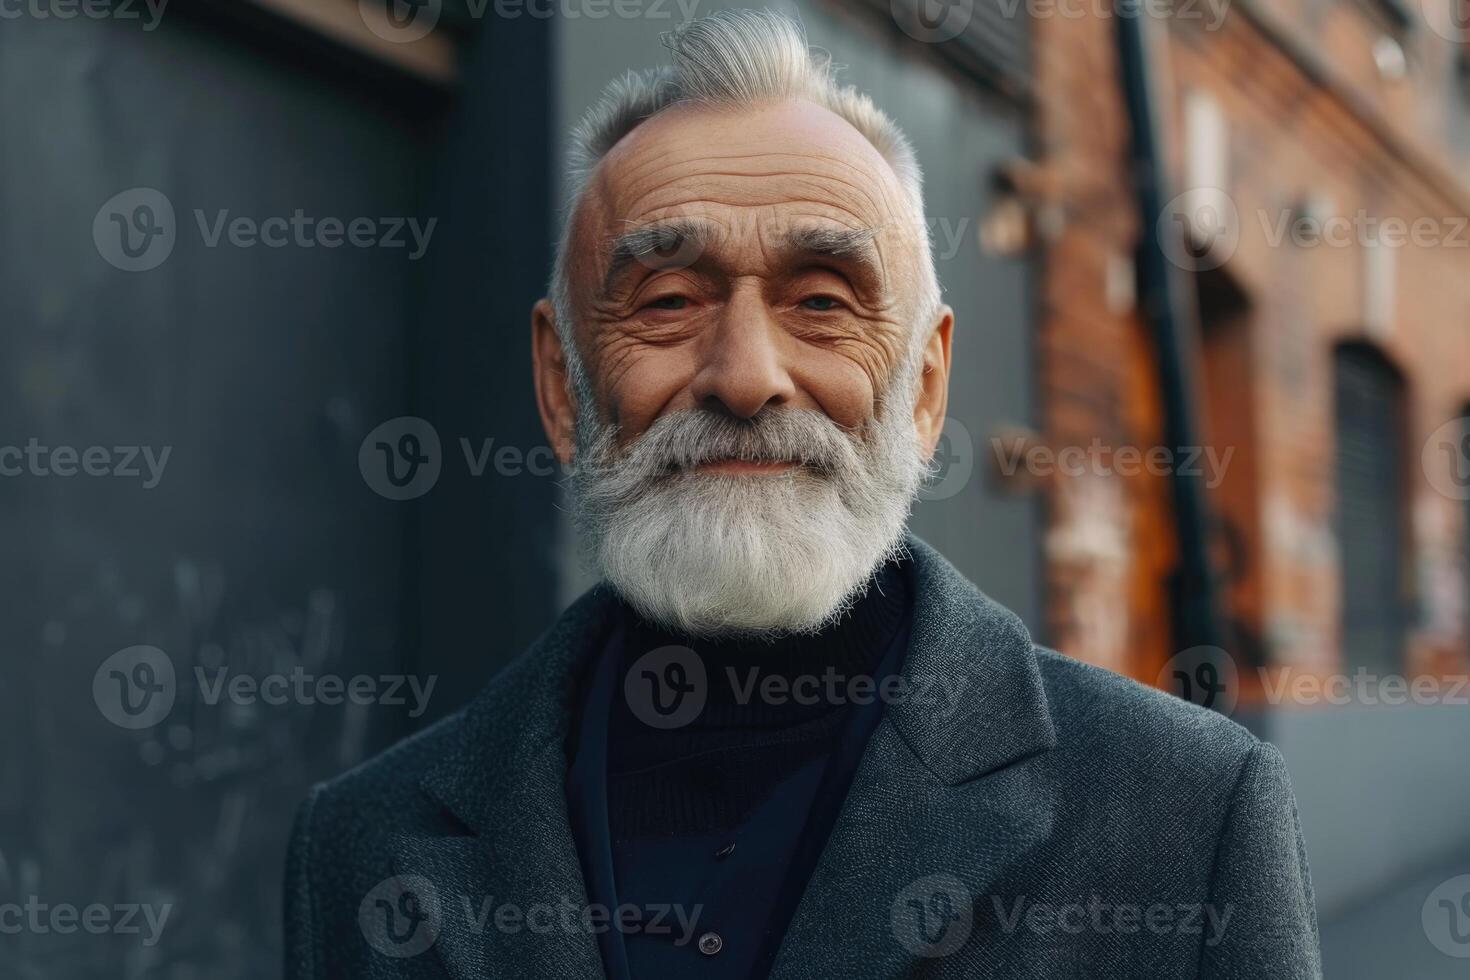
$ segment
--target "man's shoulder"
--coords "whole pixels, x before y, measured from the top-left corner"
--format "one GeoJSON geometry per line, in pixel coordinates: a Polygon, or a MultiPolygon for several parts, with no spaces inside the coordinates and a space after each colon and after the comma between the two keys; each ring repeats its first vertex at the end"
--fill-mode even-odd
{"type": "Polygon", "coordinates": [[[1119,674],[1040,646],[1035,651],[1056,735],[1058,752],[1099,772],[1150,778],[1156,788],[1189,794],[1208,787],[1212,796],[1243,770],[1254,753],[1262,751],[1272,754],[1276,751],[1242,725],[1222,715],[1119,674]]]}
{"type": "Polygon", "coordinates": [[[616,607],[605,590],[596,587],[584,594],[492,677],[465,706],[349,770],[314,787],[298,818],[298,829],[372,825],[380,832],[404,832],[444,826],[446,796],[482,801],[514,771],[531,747],[543,744],[565,727],[568,702],[587,654],[603,634],[616,607]]]}
{"type": "Polygon", "coordinates": [[[333,826],[340,821],[376,820],[380,826],[399,826],[427,819],[442,809],[425,791],[425,781],[435,769],[461,759],[472,741],[490,741],[486,758],[508,757],[520,732],[515,705],[524,703],[523,688],[536,680],[528,663],[528,650],[494,675],[470,703],[343,772],[313,787],[310,805],[324,823],[333,826]]]}
{"type": "Polygon", "coordinates": [[[1255,740],[1249,730],[1219,713],[1192,703],[1118,673],[1036,644],[1035,652],[1049,699],[1060,699],[1072,710],[1084,709],[1091,705],[1121,709],[1114,717],[1121,723],[1133,723],[1166,729],[1183,728],[1191,730],[1204,729],[1226,738],[1242,740],[1247,744],[1255,740]]]}
{"type": "Polygon", "coordinates": [[[353,800],[392,799],[417,791],[421,780],[459,741],[466,723],[468,707],[463,707],[417,732],[406,736],[354,767],[319,784],[316,790],[318,797],[344,798],[353,800]]]}

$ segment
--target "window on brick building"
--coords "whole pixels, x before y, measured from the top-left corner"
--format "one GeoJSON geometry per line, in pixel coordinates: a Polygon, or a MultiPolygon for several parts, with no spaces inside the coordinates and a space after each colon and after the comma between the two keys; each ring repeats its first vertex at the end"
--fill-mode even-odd
{"type": "Polygon", "coordinates": [[[1343,661],[1348,668],[1364,667],[1384,672],[1396,671],[1401,663],[1408,608],[1404,595],[1405,519],[1403,476],[1403,384],[1398,372],[1374,346],[1361,343],[1347,343],[1334,351],[1336,508],[1334,521],[1340,561],[1343,661]]]}
{"type": "MultiPolygon", "coordinates": [[[[1461,92],[1470,101],[1470,38],[1467,38],[1466,42],[1459,47],[1456,63],[1457,75],[1461,88],[1461,92]]],[[[1470,13],[1466,14],[1466,23],[1470,23],[1470,13]]]]}

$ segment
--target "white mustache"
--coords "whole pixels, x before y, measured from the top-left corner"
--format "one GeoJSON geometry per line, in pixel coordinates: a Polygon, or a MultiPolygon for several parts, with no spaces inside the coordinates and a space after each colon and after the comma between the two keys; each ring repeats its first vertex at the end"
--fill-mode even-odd
{"type": "Polygon", "coordinates": [[[675,471],[692,469],[708,462],[731,459],[755,462],[789,462],[828,474],[850,472],[861,464],[861,455],[854,437],[820,412],[801,409],[767,409],[746,420],[703,409],[688,409],[661,417],[620,454],[613,463],[626,479],[653,480],[675,471]]]}

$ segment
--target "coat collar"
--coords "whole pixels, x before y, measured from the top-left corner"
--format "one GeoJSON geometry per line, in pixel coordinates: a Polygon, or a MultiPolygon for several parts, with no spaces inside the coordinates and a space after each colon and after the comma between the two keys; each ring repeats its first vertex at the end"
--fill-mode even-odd
{"type": "Polygon", "coordinates": [[[603,642],[619,611],[618,599],[607,586],[598,585],[578,599],[559,619],[485,688],[465,710],[451,748],[423,779],[422,788],[477,834],[499,834],[508,799],[517,798],[529,788],[548,789],[553,781],[559,787],[566,772],[566,741],[571,728],[580,672],[603,642]]]}
{"type": "Polygon", "coordinates": [[[442,913],[432,951],[454,980],[488,977],[561,978],[602,976],[602,964],[595,933],[563,925],[588,903],[566,803],[567,738],[580,669],[610,627],[618,602],[601,586],[581,597],[555,624],[480,693],[453,725],[447,751],[421,780],[421,788],[472,833],[402,840],[393,859],[398,876],[422,876],[438,888],[442,913]],[[503,907],[555,918],[553,928],[497,929],[493,916],[503,907]]]}
{"type": "MultiPolygon", "coordinates": [[[[930,546],[909,535],[914,604],[909,647],[902,672],[910,695],[886,707],[885,720],[871,740],[831,838],[790,928],[775,973],[796,976],[792,964],[821,960],[830,937],[814,924],[829,899],[840,896],[847,905],[876,902],[872,887],[850,894],[854,874],[871,859],[861,857],[875,806],[890,823],[916,807],[986,799],[964,785],[1056,745],[1033,643],[1019,619],[981,593],[930,546]]],[[[421,787],[481,839],[478,844],[463,838],[413,842],[398,856],[401,873],[452,874],[478,896],[527,905],[564,899],[581,907],[587,900],[566,806],[567,747],[580,671],[602,642],[620,606],[612,590],[600,585],[583,596],[463,712],[448,751],[423,779],[421,787]]],[[[488,937],[465,934],[452,914],[436,947],[453,975],[600,975],[595,935],[488,937]]],[[[1004,864],[993,851],[975,863],[951,854],[943,866],[978,887],[1004,864]]],[[[885,918],[889,908],[881,903],[849,921],[885,918]]],[[[914,860],[937,842],[914,840],[914,860]]],[[[986,817],[1003,823],[1009,815],[997,806],[986,817]]]]}
{"type": "Polygon", "coordinates": [[[946,785],[958,785],[1055,745],[1055,737],[1033,644],[1021,619],[980,592],[945,559],[917,537],[909,536],[906,542],[912,561],[915,602],[908,655],[902,672],[914,695],[889,706],[887,716],[914,754],[946,785]]]}

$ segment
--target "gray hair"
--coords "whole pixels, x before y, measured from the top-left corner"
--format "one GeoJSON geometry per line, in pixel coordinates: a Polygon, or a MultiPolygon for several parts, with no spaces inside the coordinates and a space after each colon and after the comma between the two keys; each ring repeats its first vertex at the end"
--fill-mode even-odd
{"type": "MultiPolygon", "coordinates": [[[[590,386],[575,344],[567,263],[572,220],[596,165],[616,143],[647,119],[678,103],[716,107],[744,106],[773,99],[806,100],[823,107],[847,121],[867,139],[894,170],[909,205],[921,254],[921,293],[916,310],[923,320],[933,315],[940,305],[940,292],[924,221],[921,172],[910,141],[892,119],[852,86],[837,84],[829,54],[809,47],[800,23],[784,15],[762,10],[724,10],[683,25],[662,38],[672,55],[672,65],[628,73],[611,83],[573,131],[569,150],[568,203],[556,252],[550,294],[574,392],[579,402],[590,398],[590,386]]],[[[916,336],[912,358],[922,338],[916,336]]]]}

